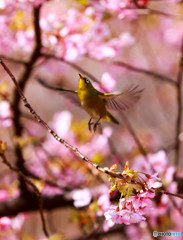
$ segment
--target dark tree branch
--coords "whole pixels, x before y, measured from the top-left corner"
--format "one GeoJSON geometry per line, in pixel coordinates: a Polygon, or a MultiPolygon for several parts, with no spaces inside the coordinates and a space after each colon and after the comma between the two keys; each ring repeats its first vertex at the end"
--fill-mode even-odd
{"type": "MultiPolygon", "coordinates": [[[[1,201],[0,205],[0,217],[7,216],[14,216],[22,212],[39,211],[39,205],[37,200],[37,196],[34,195],[36,194],[31,194],[28,199],[23,196],[21,196],[18,198],[8,201],[2,203],[1,201]]],[[[52,196],[42,196],[42,199],[44,210],[51,210],[62,207],[72,207],[73,205],[73,200],[69,199],[67,199],[62,195],[56,195],[52,196]]]]}
{"type": "Polygon", "coordinates": [[[179,69],[177,79],[178,88],[177,89],[177,97],[178,113],[177,117],[176,132],[176,137],[175,154],[175,159],[174,163],[177,167],[180,159],[180,151],[181,143],[179,137],[179,136],[181,132],[182,113],[182,107],[183,109],[182,102],[182,90],[183,70],[183,39],[182,42],[180,53],[181,53],[179,64],[179,69]]]}
{"type": "Polygon", "coordinates": [[[99,229],[94,229],[91,233],[86,236],[75,239],[73,240],[95,240],[99,238],[100,240],[101,238],[99,237],[103,237],[107,235],[107,237],[113,234],[119,233],[117,234],[123,235],[124,239],[128,239],[124,237],[126,236],[126,235],[124,231],[124,226],[116,226],[112,228],[111,228],[106,232],[107,231],[103,231],[99,229]]]}
{"type": "MultiPolygon", "coordinates": [[[[15,172],[19,174],[17,175],[20,175],[25,182],[25,183],[29,184],[32,188],[34,192],[37,196],[39,201],[38,207],[40,211],[41,220],[42,222],[43,230],[46,236],[49,237],[48,230],[47,232],[46,224],[43,213],[43,204],[41,194],[36,186],[32,181],[28,178],[18,169],[12,166],[4,154],[0,154],[1,159],[2,157],[2,162],[10,168],[8,169],[10,169],[15,172]]],[[[3,215],[6,215],[7,217],[6,213],[3,215]]],[[[32,204],[33,203],[29,204],[32,205],[32,204]]],[[[30,197],[30,194],[29,195],[30,197]]],[[[29,200],[29,197],[28,198],[29,200]]],[[[36,199],[37,201],[37,198],[36,199]]]]}
{"type": "MultiPolygon", "coordinates": [[[[39,24],[39,20],[41,5],[39,5],[33,9],[34,13],[34,22],[35,42],[35,48],[31,56],[29,61],[25,65],[25,70],[22,76],[19,81],[19,85],[23,92],[30,76],[32,72],[32,68],[34,64],[39,57],[40,56],[41,44],[41,32],[39,24]]],[[[13,118],[15,135],[18,137],[22,135],[23,126],[22,126],[20,117],[21,117],[20,107],[21,99],[20,95],[19,94],[16,89],[14,90],[12,107],[13,113],[13,118]]],[[[15,146],[16,164],[18,168],[18,169],[22,171],[24,163],[24,160],[21,148],[17,143],[15,146]]],[[[25,182],[20,175],[20,189],[23,191],[21,192],[27,194],[27,188],[25,182]]]]}

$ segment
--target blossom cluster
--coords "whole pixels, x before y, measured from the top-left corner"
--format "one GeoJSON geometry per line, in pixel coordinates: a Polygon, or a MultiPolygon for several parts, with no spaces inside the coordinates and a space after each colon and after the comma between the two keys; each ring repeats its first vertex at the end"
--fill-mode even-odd
{"type": "Polygon", "coordinates": [[[111,32],[107,21],[103,21],[104,13],[97,9],[91,6],[89,6],[82,10],[74,8],[69,9],[65,15],[61,16],[50,14],[49,13],[46,17],[42,17],[40,22],[43,32],[42,36],[43,44],[47,50],[54,52],[57,56],[62,57],[67,60],[71,61],[75,60],[78,56],[88,55],[99,60],[110,57],[114,57],[124,48],[130,46],[135,43],[135,38],[128,32],[122,32],[117,36],[113,36],[111,32]]]}
{"type": "MultiPolygon", "coordinates": [[[[144,215],[148,215],[150,210],[153,206],[152,200],[155,196],[155,189],[160,188],[162,184],[157,176],[157,173],[151,176],[145,173],[146,179],[140,180],[143,177],[140,177],[138,172],[136,172],[128,167],[128,162],[127,162],[124,169],[122,175],[124,179],[113,177],[113,175],[110,176],[109,180],[112,184],[109,193],[108,197],[106,193],[107,192],[99,194],[97,203],[98,207],[96,211],[96,215],[100,216],[104,215],[106,220],[103,226],[105,231],[106,231],[115,224],[121,224],[123,223],[127,225],[140,222],[146,220],[144,215]],[[109,196],[114,197],[116,191],[120,192],[121,196],[117,206],[112,205],[110,201],[109,196]]],[[[73,196],[74,202],[75,207],[81,207],[89,205],[94,197],[88,189],[82,189],[74,192],[73,196]]],[[[109,170],[113,173],[116,167],[114,164],[109,170]]],[[[115,174],[120,174],[119,172],[115,174]]]]}
{"type": "MultiPolygon", "coordinates": [[[[127,224],[136,223],[145,220],[144,214],[148,212],[152,205],[151,198],[155,198],[155,189],[161,187],[162,183],[160,182],[160,178],[157,177],[157,173],[152,176],[145,174],[146,179],[142,178],[138,172],[128,168],[129,163],[127,162],[124,169],[122,175],[125,179],[117,179],[112,176],[111,175],[109,180],[112,184],[110,191],[110,195],[113,195],[114,191],[117,190],[121,193],[121,197],[119,201],[118,206],[111,206],[108,211],[104,215],[107,220],[119,224],[123,223],[127,224]]],[[[116,165],[109,169],[113,172],[116,167],[116,165]]]]}
{"type": "MultiPolygon", "coordinates": [[[[123,48],[133,45],[135,42],[135,38],[127,31],[122,32],[114,35],[109,27],[108,20],[104,21],[105,13],[99,9],[91,5],[82,9],[78,8],[71,8],[66,11],[66,13],[61,15],[50,13],[45,3],[45,8],[46,14],[40,16],[40,25],[42,33],[41,37],[44,50],[42,51],[49,53],[53,53],[60,57],[72,62],[79,57],[87,55],[93,58],[99,59],[99,60],[110,57],[115,57],[118,53],[122,52],[123,48]]],[[[43,1],[33,1],[12,1],[11,3],[7,1],[2,1],[0,8],[5,11],[7,8],[8,13],[0,16],[1,29],[0,52],[4,54],[9,54],[14,55],[21,51],[22,57],[26,58],[26,54],[31,53],[34,45],[34,28],[32,22],[33,20],[31,15],[31,11],[27,11],[27,4],[33,3],[36,5],[45,2],[43,1]]]]}

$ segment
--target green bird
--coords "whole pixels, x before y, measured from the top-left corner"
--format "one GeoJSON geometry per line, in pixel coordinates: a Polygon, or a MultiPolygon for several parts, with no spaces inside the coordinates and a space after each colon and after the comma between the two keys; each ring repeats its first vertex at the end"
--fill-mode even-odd
{"type": "Polygon", "coordinates": [[[78,90],[68,90],[61,88],[55,87],[50,85],[38,77],[37,79],[41,85],[47,88],[54,90],[60,91],[67,94],[67,98],[68,97],[76,104],[84,108],[85,110],[91,117],[88,123],[89,130],[92,130],[91,126],[93,125],[93,130],[96,131],[97,127],[100,123],[101,120],[110,121],[116,124],[119,124],[118,120],[107,110],[114,110],[118,111],[125,110],[129,108],[135,104],[140,98],[143,90],[138,88],[138,86],[133,86],[129,88],[121,93],[117,94],[107,93],[103,93],[94,88],[91,82],[85,77],[79,74],[79,79],[78,90]],[[91,122],[93,118],[96,122],[91,122]]]}

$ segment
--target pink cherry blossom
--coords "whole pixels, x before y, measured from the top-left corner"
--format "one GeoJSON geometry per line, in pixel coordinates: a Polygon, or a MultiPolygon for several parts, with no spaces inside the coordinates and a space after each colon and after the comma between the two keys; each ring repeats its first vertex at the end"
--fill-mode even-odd
{"type": "Polygon", "coordinates": [[[7,101],[0,101],[0,126],[7,127],[11,126],[12,123],[11,116],[12,115],[9,102],[7,101]]]}
{"type": "Polygon", "coordinates": [[[58,57],[62,57],[69,61],[74,61],[79,57],[84,55],[88,55],[93,58],[100,59],[115,57],[117,53],[121,51],[125,47],[131,46],[135,41],[134,37],[128,32],[120,33],[119,36],[112,37],[110,29],[107,23],[102,20],[104,16],[100,8],[95,9],[92,5],[87,7],[82,13],[77,9],[72,8],[67,11],[65,15],[61,17],[53,14],[48,14],[47,18],[42,17],[40,23],[43,30],[42,38],[43,40],[43,45],[49,50],[53,50],[58,57]]]}
{"type": "Polygon", "coordinates": [[[111,136],[113,131],[111,127],[105,127],[102,134],[96,134],[89,142],[85,143],[85,145],[80,146],[81,151],[85,153],[85,154],[91,158],[97,153],[99,153],[103,155],[106,155],[109,151],[109,147],[108,140],[110,136],[111,136]]]}
{"type": "Polygon", "coordinates": [[[134,210],[134,211],[141,214],[142,215],[147,214],[150,208],[151,210],[152,206],[152,200],[149,198],[154,198],[155,195],[156,194],[148,191],[144,192],[142,192],[130,197],[124,198],[121,199],[119,205],[121,210],[122,209],[124,208],[131,211],[133,208],[134,210]]]}
{"type": "Polygon", "coordinates": [[[108,210],[111,204],[110,202],[109,195],[110,194],[104,194],[99,197],[97,202],[100,209],[97,213],[98,216],[102,216],[104,213],[104,212],[108,210]]]}
{"type": "Polygon", "coordinates": [[[102,59],[115,57],[117,52],[115,48],[112,46],[110,46],[110,42],[105,42],[107,43],[99,44],[94,43],[90,44],[89,48],[89,52],[90,56],[99,60],[103,60],[102,59]]]}
{"type": "Polygon", "coordinates": [[[105,91],[111,92],[114,88],[116,86],[116,82],[112,75],[110,73],[106,72],[104,72],[102,76],[101,81],[102,86],[107,90],[105,91]]]}
{"type": "Polygon", "coordinates": [[[89,189],[84,189],[82,190],[77,190],[73,192],[72,197],[74,201],[74,206],[78,208],[81,207],[87,206],[91,201],[92,197],[90,192],[89,189]]]}
{"type": "Polygon", "coordinates": [[[59,112],[54,115],[53,120],[51,124],[51,126],[53,126],[57,132],[61,137],[65,137],[68,132],[69,131],[72,119],[72,114],[68,111],[61,111],[63,112],[59,112]]]}
{"type": "Polygon", "coordinates": [[[113,222],[113,221],[109,219],[110,220],[104,220],[103,225],[103,230],[106,232],[112,227],[116,224],[113,222]]]}
{"type": "Polygon", "coordinates": [[[5,190],[1,189],[0,192],[0,202],[2,202],[7,201],[7,200],[9,196],[8,192],[5,190]]]}
{"type": "Polygon", "coordinates": [[[58,194],[62,194],[64,191],[61,189],[56,187],[52,187],[47,185],[47,187],[46,185],[42,191],[42,194],[50,196],[54,196],[58,194]]]}
{"type": "Polygon", "coordinates": [[[164,177],[165,184],[169,184],[172,183],[174,176],[174,175],[176,171],[176,167],[174,166],[171,166],[167,167],[164,173],[163,179],[164,177]]]}
{"type": "Polygon", "coordinates": [[[64,173],[60,172],[59,176],[58,174],[58,179],[57,183],[61,185],[61,186],[66,185],[64,186],[69,186],[70,188],[74,188],[78,187],[85,182],[85,179],[86,177],[84,173],[80,171],[74,169],[74,170],[70,168],[65,168],[64,171],[64,173]],[[74,178],[74,182],[73,180],[74,178]]]}
{"type": "Polygon", "coordinates": [[[160,188],[162,185],[161,181],[160,183],[160,178],[157,177],[158,173],[153,174],[155,175],[150,176],[147,182],[148,187],[149,189],[154,188],[160,188]]]}
{"type": "Polygon", "coordinates": [[[138,226],[134,225],[129,225],[131,226],[127,226],[126,230],[125,228],[126,231],[125,231],[127,235],[130,240],[139,239],[141,238],[140,233],[138,226]]]}
{"type": "Polygon", "coordinates": [[[160,151],[156,153],[150,154],[148,154],[148,159],[151,164],[152,164],[155,171],[160,173],[164,171],[168,163],[168,160],[166,154],[163,150],[160,151]]]}
{"type": "Polygon", "coordinates": [[[151,172],[151,168],[149,163],[147,161],[144,156],[140,155],[139,155],[135,157],[133,165],[133,169],[137,169],[135,170],[139,171],[148,173],[151,172]]]}
{"type": "Polygon", "coordinates": [[[144,217],[138,213],[131,211],[125,209],[119,210],[116,209],[116,206],[111,206],[111,207],[107,212],[106,211],[104,215],[106,219],[107,220],[111,220],[115,223],[117,224],[121,224],[123,223],[128,225],[132,223],[137,223],[141,221],[145,220],[145,217],[144,217]]]}
{"type": "Polygon", "coordinates": [[[1,0],[0,3],[0,9],[5,9],[6,6],[5,1],[6,0],[1,0]]]}
{"type": "Polygon", "coordinates": [[[11,222],[12,229],[14,229],[16,231],[20,231],[21,230],[26,218],[28,215],[23,213],[18,214],[16,217],[15,216],[12,220],[12,224],[11,222]]]}
{"type": "Polygon", "coordinates": [[[4,232],[10,229],[11,227],[11,219],[7,217],[4,217],[0,218],[0,231],[4,232]]]}
{"type": "Polygon", "coordinates": [[[118,42],[119,40],[119,44],[121,47],[125,47],[133,45],[135,42],[135,38],[128,32],[124,32],[119,35],[119,38],[118,42]]]}
{"type": "Polygon", "coordinates": [[[134,5],[132,1],[126,0],[102,0],[98,1],[92,0],[91,2],[95,7],[98,6],[98,8],[99,8],[104,11],[108,11],[113,14],[116,14],[119,19],[123,19],[124,17],[128,17],[130,20],[136,18],[137,18],[137,14],[133,11],[134,5]]]}

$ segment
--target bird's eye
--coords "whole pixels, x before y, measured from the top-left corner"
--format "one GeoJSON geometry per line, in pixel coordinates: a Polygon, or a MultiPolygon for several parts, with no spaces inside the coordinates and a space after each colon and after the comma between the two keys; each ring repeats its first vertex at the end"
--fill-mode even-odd
{"type": "Polygon", "coordinates": [[[90,81],[86,78],[84,79],[86,84],[88,84],[90,81]]]}

